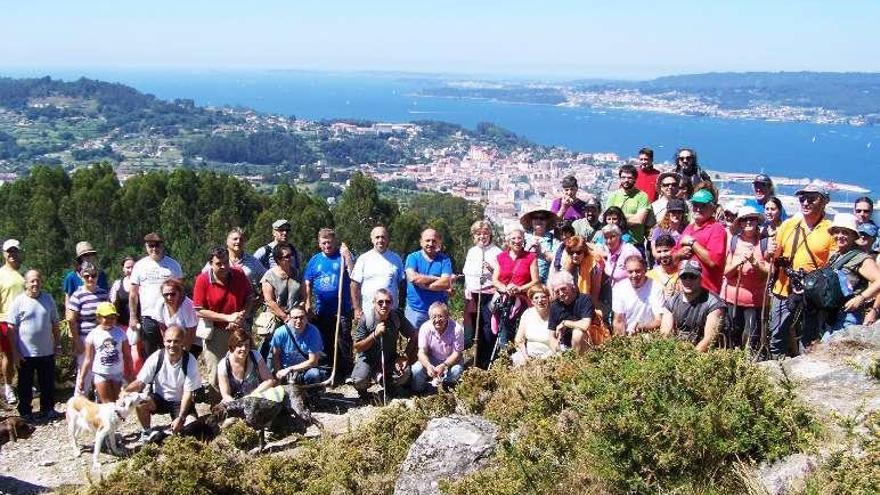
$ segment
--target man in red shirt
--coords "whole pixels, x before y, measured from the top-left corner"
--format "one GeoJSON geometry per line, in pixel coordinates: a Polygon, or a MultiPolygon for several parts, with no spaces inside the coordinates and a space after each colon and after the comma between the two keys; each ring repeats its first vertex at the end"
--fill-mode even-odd
{"type": "Polygon", "coordinates": [[[726,231],[723,225],[715,220],[714,216],[717,206],[715,199],[710,191],[701,188],[690,198],[693,222],[685,228],[677,245],[674,255],[677,261],[692,259],[700,263],[703,274],[701,283],[702,287],[715,295],[719,294],[723,277],[726,254],[726,231]]]}
{"type": "Polygon", "coordinates": [[[639,169],[635,185],[636,188],[646,193],[650,202],[655,202],[658,196],[657,185],[657,181],[660,171],[654,168],[653,163],[654,154],[652,149],[646,147],[639,150],[638,159],[639,165],[639,169]]]}
{"type": "Polygon", "coordinates": [[[209,337],[205,338],[202,356],[206,365],[208,382],[212,387],[217,388],[217,365],[228,350],[228,339],[229,331],[242,325],[251,309],[252,300],[250,282],[242,270],[230,268],[227,249],[223,247],[214,247],[209,254],[209,270],[201,273],[196,277],[193,290],[193,304],[200,318],[199,330],[213,327],[209,337]]]}

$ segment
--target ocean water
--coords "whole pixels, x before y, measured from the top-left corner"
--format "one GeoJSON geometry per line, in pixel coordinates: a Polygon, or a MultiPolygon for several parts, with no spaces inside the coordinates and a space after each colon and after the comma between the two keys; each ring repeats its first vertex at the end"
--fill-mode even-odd
{"type": "Polygon", "coordinates": [[[614,152],[623,157],[634,156],[641,146],[653,147],[657,161],[670,160],[679,146],[694,147],[704,168],[733,172],[764,172],[774,175],[798,178],[817,178],[858,185],[880,192],[880,127],[864,127],[690,117],[644,112],[578,109],[541,105],[516,104],[493,101],[420,97],[415,94],[421,89],[440,84],[442,77],[379,73],[326,73],[291,71],[144,71],[68,70],[6,72],[14,76],[52,76],[70,80],[82,76],[123,83],[165,99],[190,98],[200,105],[240,105],[262,111],[312,119],[347,118],[402,122],[427,119],[448,121],[470,128],[483,121],[493,122],[541,144],[561,145],[573,150],[592,152],[614,152]]]}

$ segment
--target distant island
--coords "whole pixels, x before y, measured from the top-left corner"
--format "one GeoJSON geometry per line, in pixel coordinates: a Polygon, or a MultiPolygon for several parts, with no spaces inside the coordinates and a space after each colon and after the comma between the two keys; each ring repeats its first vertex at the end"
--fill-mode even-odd
{"type": "Polygon", "coordinates": [[[857,126],[880,124],[880,73],[768,72],[749,72],[745,73],[712,73],[661,77],[646,81],[574,81],[551,84],[514,82],[452,81],[420,92],[420,96],[489,99],[509,102],[641,111],[722,118],[809,122],[823,124],[845,124],[857,126]]]}

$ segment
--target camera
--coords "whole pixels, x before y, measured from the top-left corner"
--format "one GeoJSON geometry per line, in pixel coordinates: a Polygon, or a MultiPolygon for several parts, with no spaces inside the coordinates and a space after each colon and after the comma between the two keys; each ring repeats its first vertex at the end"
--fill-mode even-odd
{"type": "Polygon", "coordinates": [[[778,269],[782,269],[786,270],[786,274],[788,274],[788,268],[792,265],[790,257],[780,256],[774,259],[774,266],[778,269]]]}

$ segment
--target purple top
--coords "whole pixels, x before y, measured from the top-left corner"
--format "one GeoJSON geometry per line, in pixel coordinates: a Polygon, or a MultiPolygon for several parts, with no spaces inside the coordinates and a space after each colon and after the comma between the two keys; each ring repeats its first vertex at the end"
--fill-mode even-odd
{"type": "Polygon", "coordinates": [[[418,344],[418,348],[426,353],[432,365],[436,365],[444,361],[454,352],[463,352],[464,348],[464,332],[462,327],[450,319],[445,330],[442,335],[438,334],[430,320],[423,323],[419,329],[418,344]]]}
{"type": "Polygon", "coordinates": [[[577,220],[585,217],[586,203],[582,200],[576,197],[573,204],[567,208],[565,212],[560,215],[561,204],[562,198],[557,198],[553,200],[550,211],[560,216],[564,220],[577,220]]]}

